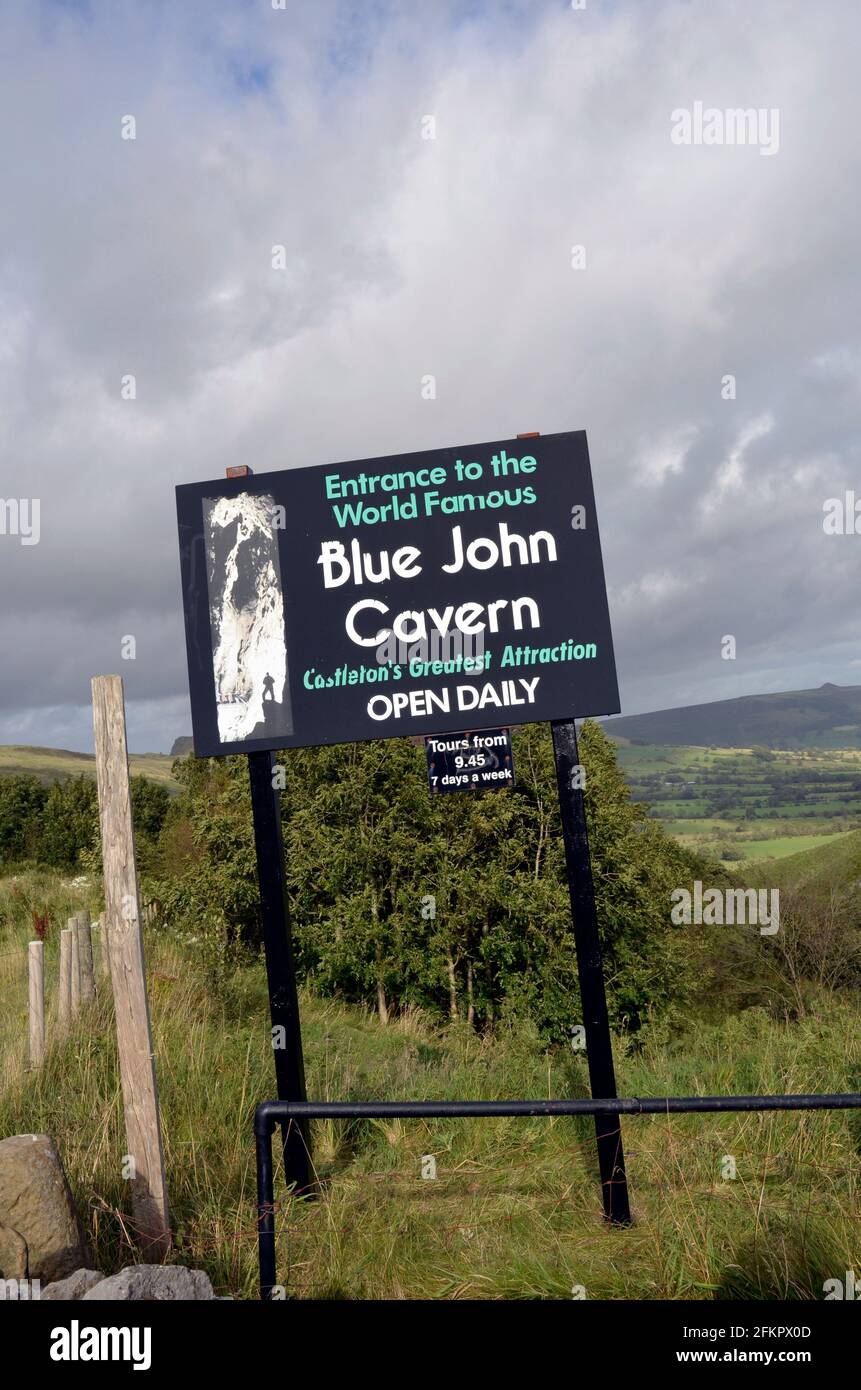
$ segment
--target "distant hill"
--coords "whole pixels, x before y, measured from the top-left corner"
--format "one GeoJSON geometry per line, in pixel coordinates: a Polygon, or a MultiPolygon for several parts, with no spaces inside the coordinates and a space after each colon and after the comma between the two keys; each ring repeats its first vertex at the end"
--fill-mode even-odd
{"type": "Polygon", "coordinates": [[[740,747],[760,746],[774,748],[823,747],[861,747],[861,686],[843,687],[828,683],[816,689],[751,696],[657,711],[643,715],[614,717],[601,722],[612,738],[653,744],[740,747]]]}
{"type": "MultiPolygon", "coordinates": [[[[69,750],[26,746],[0,745],[0,777],[25,774],[38,777],[45,785],[84,775],[95,778],[95,756],[69,750]]],[[[172,791],[178,787],[171,774],[173,758],[162,754],[131,754],[129,760],[132,775],[142,775],[165,785],[172,791]]]]}
{"type": "Polygon", "coordinates": [[[193,751],[193,740],[192,736],[180,736],[175,739],[171,749],[170,758],[181,758],[193,751]]]}

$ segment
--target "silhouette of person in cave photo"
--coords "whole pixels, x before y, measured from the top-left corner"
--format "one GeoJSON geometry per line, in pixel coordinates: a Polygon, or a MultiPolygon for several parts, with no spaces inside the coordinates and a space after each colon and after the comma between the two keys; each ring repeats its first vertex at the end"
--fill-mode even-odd
{"type": "Polygon", "coordinates": [[[275,698],[274,687],[274,679],[271,675],[267,673],[263,681],[263,693],[262,698],[264,702],[268,699],[274,702],[275,698]]]}

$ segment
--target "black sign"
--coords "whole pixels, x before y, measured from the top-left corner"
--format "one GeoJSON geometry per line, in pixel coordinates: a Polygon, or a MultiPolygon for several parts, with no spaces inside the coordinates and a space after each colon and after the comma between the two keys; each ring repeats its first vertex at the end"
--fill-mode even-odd
{"type": "Polygon", "coordinates": [[[474,717],[500,717],[507,724],[617,713],[620,708],[586,435],[574,432],[184,485],[176,489],[195,752],[202,756],[459,730],[474,717]]]}
{"type": "Polygon", "coordinates": [[[443,792],[496,790],[515,785],[510,729],[504,728],[428,736],[425,741],[428,770],[429,790],[434,794],[443,792]]]}

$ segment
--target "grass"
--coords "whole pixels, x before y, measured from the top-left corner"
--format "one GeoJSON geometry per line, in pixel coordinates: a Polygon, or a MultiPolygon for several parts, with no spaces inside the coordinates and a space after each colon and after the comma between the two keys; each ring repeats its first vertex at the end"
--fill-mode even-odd
{"type": "MultiPolygon", "coordinates": [[[[56,781],[84,775],[95,778],[96,774],[94,756],[67,750],[22,746],[0,745],[0,776],[25,775],[37,776],[46,785],[56,781]]],[[[131,754],[129,761],[132,775],[143,775],[174,790],[178,787],[171,773],[173,760],[169,755],[155,754],[131,754]]]]}
{"type": "MultiPolygon", "coordinates": [[[[821,1298],[823,1281],[861,1262],[861,1123],[853,1113],[645,1117],[623,1123],[635,1226],[609,1231],[601,1219],[591,1120],[502,1119],[316,1124],[313,1149],[324,1195],[317,1201],[291,1201],[278,1180],[278,1270],[289,1298],[570,1299],[573,1285],[584,1285],[588,1298],[821,1298]],[[422,1157],[436,1157],[437,1179],[422,1179],[422,1157]],[[736,1161],[736,1179],[721,1176],[727,1155],[736,1161]]],[[[161,933],[148,935],[147,965],[177,1260],[207,1269],[219,1293],[256,1297],[255,1187],[251,1122],[255,1104],[274,1093],[264,972],[257,962],[236,971],[216,989],[194,954],[161,933]]],[[[51,901],[48,988],[52,998],[56,928],[74,907],[97,907],[84,884],[25,874],[0,884],[0,1044],[0,1134],[48,1130],[56,1135],[98,1266],[110,1271],[134,1259],[122,1166],[125,1149],[110,1000],[102,980],[98,1002],[66,1041],[54,1038],[41,1073],[26,1071],[24,957],[31,902],[51,901]]],[[[584,1060],[564,1048],[547,1052],[527,1029],[505,1029],[490,1041],[410,1012],[388,1028],[361,1009],[303,994],[302,1011],[309,1095],[322,1098],[489,1098],[588,1095],[584,1060]]],[[[857,1006],[824,996],[818,1011],[792,1027],[779,1025],[752,1009],[667,1044],[648,1036],[639,1050],[616,1040],[620,1095],[857,1089],[861,1075],[861,1036],[857,1006]]]]}
{"type": "Polygon", "coordinates": [[[759,861],[780,859],[810,850],[819,851],[826,845],[843,838],[843,836],[794,835],[759,841],[744,842],[745,859],[759,861]]]}
{"type": "Polygon", "coordinates": [[[861,881],[861,830],[835,838],[824,845],[790,856],[774,866],[772,876],[777,887],[801,886],[812,895],[827,897],[833,889],[849,892],[856,891],[861,881]]]}

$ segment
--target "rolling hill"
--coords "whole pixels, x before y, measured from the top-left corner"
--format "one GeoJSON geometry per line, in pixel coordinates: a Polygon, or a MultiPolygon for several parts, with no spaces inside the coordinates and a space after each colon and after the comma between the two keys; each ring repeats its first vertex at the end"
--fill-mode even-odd
{"type": "Polygon", "coordinates": [[[750,696],[662,710],[635,716],[620,716],[601,721],[606,732],[615,739],[652,744],[748,748],[758,746],[773,748],[861,748],[861,686],[839,686],[827,683],[816,689],[750,696]]]}
{"type": "MultiPolygon", "coordinates": [[[[0,745],[0,776],[26,775],[37,776],[45,785],[83,775],[95,778],[95,756],[63,749],[8,745],[0,745]]],[[[142,775],[167,786],[170,791],[178,788],[171,774],[173,758],[162,754],[132,754],[129,759],[131,775],[142,775]]]]}
{"type": "Polygon", "coordinates": [[[769,881],[772,886],[783,888],[800,888],[811,898],[827,897],[834,890],[848,892],[856,890],[861,884],[861,831],[855,831],[831,838],[823,844],[772,862],[769,866],[769,881]]]}

